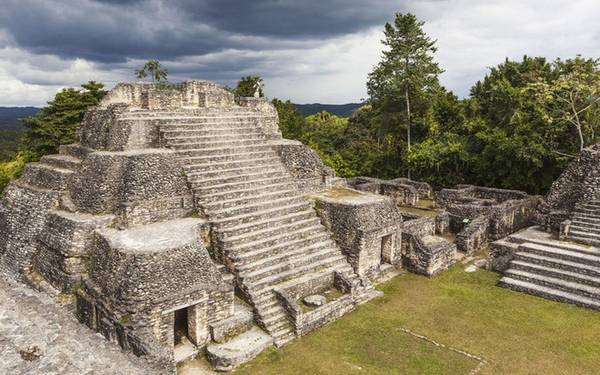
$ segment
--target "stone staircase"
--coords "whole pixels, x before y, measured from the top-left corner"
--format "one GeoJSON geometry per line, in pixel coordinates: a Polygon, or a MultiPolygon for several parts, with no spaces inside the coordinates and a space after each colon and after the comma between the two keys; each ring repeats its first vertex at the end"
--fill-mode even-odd
{"type": "Polygon", "coordinates": [[[568,238],[578,242],[596,246],[600,246],[600,200],[592,200],[578,205],[573,214],[571,222],[571,226],[568,234],[568,238]]]}
{"type": "Polygon", "coordinates": [[[208,218],[217,237],[225,262],[236,276],[238,287],[253,306],[258,323],[275,339],[276,344],[281,345],[295,337],[293,329],[282,306],[272,290],[276,287],[302,281],[325,273],[340,272],[356,283],[358,279],[344,256],[320,221],[309,200],[298,192],[293,180],[259,127],[260,116],[242,108],[234,108],[230,110],[162,112],[130,112],[123,119],[145,119],[158,122],[163,145],[175,151],[185,165],[184,169],[194,193],[197,204],[208,218]]]}
{"type": "Polygon", "coordinates": [[[515,248],[515,255],[500,281],[500,285],[511,289],[554,300],[578,305],[584,307],[600,310],[600,248],[585,246],[554,240],[529,238],[525,241],[517,237],[510,237],[504,245],[509,244],[515,248]]]}

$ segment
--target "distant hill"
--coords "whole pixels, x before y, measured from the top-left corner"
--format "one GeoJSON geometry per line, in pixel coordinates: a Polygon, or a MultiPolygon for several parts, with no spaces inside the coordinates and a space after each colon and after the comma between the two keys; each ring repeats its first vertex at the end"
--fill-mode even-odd
{"type": "Polygon", "coordinates": [[[322,111],[326,111],[337,116],[345,117],[349,117],[354,111],[364,104],[358,103],[351,103],[338,105],[314,103],[315,104],[295,104],[298,109],[304,116],[308,116],[322,111]]]}
{"type": "Polygon", "coordinates": [[[23,133],[24,129],[19,120],[20,119],[29,116],[35,115],[39,110],[39,108],[31,107],[0,107],[0,161],[7,160],[18,149],[19,140],[23,133]]]}
{"type": "Polygon", "coordinates": [[[39,110],[39,108],[33,107],[0,107],[0,130],[22,130],[22,127],[19,121],[20,118],[22,118],[35,115],[39,110]]]}

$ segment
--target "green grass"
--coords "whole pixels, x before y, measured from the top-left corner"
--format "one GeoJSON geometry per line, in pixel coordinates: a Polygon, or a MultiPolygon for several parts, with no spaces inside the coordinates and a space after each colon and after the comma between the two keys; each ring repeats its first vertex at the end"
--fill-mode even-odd
{"type": "Polygon", "coordinates": [[[471,273],[463,272],[464,265],[458,265],[433,279],[410,274],[402,275],[381,286],[385,296],[362,306],[339,320],[277,350],[269,350],[236,372],[248,374],[465,374],[477,366],[478,362],[448,349],[431,344],[402,332],[399,328],[404,327],[441,343],[485,358],[489,362],[481,368],[480,374],[598,374],[600,366],[600,313],[550,301],[497,287],[498,274],[481,270],[471,273]]]}

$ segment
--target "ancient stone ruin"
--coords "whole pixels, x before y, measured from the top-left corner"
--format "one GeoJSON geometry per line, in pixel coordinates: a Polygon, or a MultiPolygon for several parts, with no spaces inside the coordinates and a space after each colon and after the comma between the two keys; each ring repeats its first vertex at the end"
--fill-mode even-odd
{"type": "Polygon", "coordinates": [[[203,353],[217,370],[230,370],[272,345],[280,346],[346,314],[360,304],[380,295],[373,285],[407,270],[432,277],[493,241],[490,260],[494,269],[507,272],[502,284],[526,290],[518,274],[526,265],[572,281],[600,276],[594,265],[572,266],[584,249],[561,248],[561,263],[540,254],[539,244],[506,237],[542,218],[548,228],[560,227],[565,238],[596,240],[600,205],[597,200],[598,172],[584,173],[597,160],[598,148],[591,148],[558,182],[540,207],[541,197],[531,197],[522,192],[463,185],[435,192],[428,184],[400,178],[389,181],[363,177],[348,180],[336,177],[311,149],[301,143],[281,138],[276,109],[262,98],[237,98],[211,81],[187,81],[175,86],[138,83],[117,85],[98,106],[87,111],[78,134],[79,143],[61,146],[60,153],[27,165],[21,178],[7,186],[0,203],[0,271],[50,294],[62,293],[75,295],[74,311],[79,321],[127,351],[146,358],[150,366],[167,373],[175,373],[177,364],[203,353]],[[565,201],[576,190],[579,196],[567,205],[565,201]]]}
{"type": "Polygon", "coordinates": [[[79,133],[79,143],[62,146],[58,155],[44,156],[40,162],[28,164],[21,178],[11,183],[4,194],[0,208],[0,231],[4,240],[0,245],[0,263],[3,273],[14,275],[39,288],[76,294],[76,313],[80,321],[135,354],[147,357],[155,366],[173,373],[176,363],[193,357],[202,349],[217,369],[227,370],[253,357],[270,344],[281,345],[334,319],[378,294],[371,283],[399,263],[395,247],[400,245],[400,231],[392,199],[362,193],[358,210],[328,210],[330,198],[313,196],[339,181],[308,146],[281,138],[276,110],[266,99],[235,97],[215,84],[203,81],[187,81],[174,88],[147,84],[118,84],[98,106],[87,111],[79,133]],[[311,295],[326,298],[320,306],[304,307],[304,298],[311,295]],[[338,221],[356,227],[362,238],[352,241],[353,228],[338,232],[338,221]],[[366,229],[358,228],[365,214],[376,220],[366,229]],[[335,221],[323,224],[314,206],[320,206],[322,215],[335,221]]]}
{"type": "Polygon", "coordinates": [[[583,150],[577,159],[572,162],[555,182],[541,204],[537,207],[536,220],[539,225],[511,235],[492,243],[490,251],[490,262],[493,269],[504,273],[504,277],[499,281],[502,286],[547,298],[600,310],[600,145],[596,144],[583,150]]]}

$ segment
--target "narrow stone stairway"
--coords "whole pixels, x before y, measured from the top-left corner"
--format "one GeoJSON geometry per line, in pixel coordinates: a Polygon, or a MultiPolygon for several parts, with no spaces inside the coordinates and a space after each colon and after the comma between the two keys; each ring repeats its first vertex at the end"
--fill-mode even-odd
{"type": "Polygon", "coordinates": [[[596,246],[600,246],[600,201],[595,200],[579,204],[573,215],[571,227],[568,234],[568,238],[578,242],[596,246]]]}
{"type": "Polygon", "coordinates": [[[562,302],[570,303],[589,308],[600,310],[600,248],[584,246],[559,241],[531,240],[524,242],[517,241],[513,237],[513,245],[517,250],[514,258],[510,263],[499,283],[502,286],[515,290],[562,302]]]}
{"type": "MultiPolygon", "coordinates": [[[[235,108],[229,111],[206,111],[202,113],[155,113],[147,119],[158,121],[164,145],[176,152],[185,165],[185,172],[193,189],[198,206],[209,219],[218,238],[226,261],[236,276],[238,285],[254,308],[258,321],[266,331],[274,337],[275,343],[280,345],[294,338],[294,332],[284,309],[273,292],[274,287],[315,277],[323,273],[341,272],[352,280],[358,280],[350,265],[319,219],[309,200],[299,193],[292,176],[287,172],[279,157],[259,130],[260,115],[235,108]]],[[[144,118],[144,112],[135,115],[139,120],[144,118]]]]}

